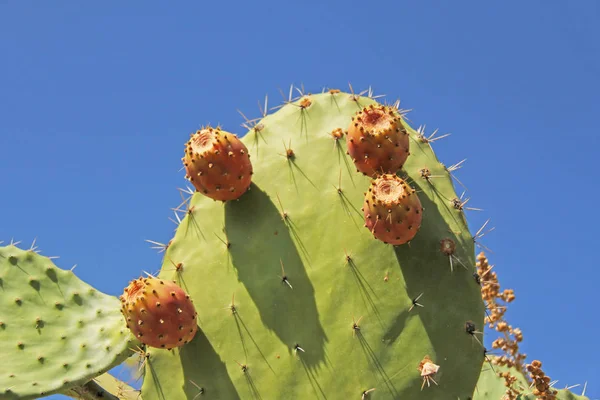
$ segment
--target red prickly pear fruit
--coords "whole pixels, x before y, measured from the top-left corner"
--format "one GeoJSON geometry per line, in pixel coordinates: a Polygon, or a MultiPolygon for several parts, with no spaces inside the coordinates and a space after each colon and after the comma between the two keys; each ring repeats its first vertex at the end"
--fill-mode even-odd
{"type": "Polygon", "coordinates": [[[235,200],[245,193],[251,184],[253,169],[247,148],[236,135],[217,128],[208,127],[194,133],[185,146],[185,154],[182,160],[186,170],[186,178],[193,184],[197,191],[212,199],[222,201],[235,200]]]}
{"type": "Polygon", "coordinates": [[[120,297],[122,306],[121,311],[125,318],[128,327],[138,340],[150,347],[171,349],[182,346],[193,339],[197,331],[197,313],[191,299],[182,288],[172,281],[149,277],[136,279],[130,282],[120,297]]]}
{"type": "Polygon", "coordinates": [[[420,228],[422,219],[423,208],[416,192],[403,180],[396,175],[390,174],[384,174],[373,180],[364,198],[363,211],[365,219],[365,225],[377,239],[385,243],[396,245],[404,244],[413,239],[420,228]]]}
{"type": "Polygon", "coordinates": [[[347,146],[348,152],[358,170],[369,177],[375,177],[380,174],[394,174],[402,168],[409,155],[409,135],[402,122],[402,117],[396,108],[380,105],[370,105],[357,112],[353,117],[348,129],[347,140],[347,146]]]}

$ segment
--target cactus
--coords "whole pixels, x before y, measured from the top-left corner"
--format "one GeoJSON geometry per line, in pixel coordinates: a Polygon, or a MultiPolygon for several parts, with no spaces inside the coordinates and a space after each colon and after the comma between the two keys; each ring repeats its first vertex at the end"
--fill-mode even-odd
{"type": "MultiPolygon", "coordinates": [[[[500,399],[509,383],[517,399],[544,398],[548,381],[537,362],[527,365],[518,350],[523,334],[504,321],[504,304],[515,300],[513,291],[502,290],[483,253],[475,259],[475,246],[483,234],[470,232],[465,215],[467,201],[456,194],[453,172],[461,163],[448,168],[439,162],[431,144],[437,139],[411,127],[398,103],[381,105],[374,97],[332,90],[288,99],[276,112],[255,120],[246,120],[247,133],[242,139],[220,127],[201,127],[184,145],[182,163],[193,189],[181,190],[191,195],[176,210],[178,228],[167,245],[158,245],[164,253],[160,274],[132,280],[119,299],[99,292],[35,252],[11,245],[0,249],[0,399],[31,399],[61,392],[80,399],[118,398],[171,399],[290,399],[500,399]],[[144,381],[139,393],[106,372],[137,352],[144,381]],[[504,335],[492,343],[506,355],[492,358],[483,346],[483,331],[486,326],[504,335]],[[489,367],[499,369],[504,375],[488,372],[489,367]]],[[[558,392],[558,400],[579,398],[564,390],[558,392]]]]}
{"type": "MultiPolygon", "coordinates": [[[[374,140],[370,145],[377,150],[377,139],[383,144],[381,154],[370,152],[370,161],[381,155],[386,161],[397,147],[405,156],[410,142],[410,155],[397,165],[387,166],[386,175],[372,176],[350,152],[349,132],[364,111],[385,109],[374,100],[345,93],[327,92],[290,101],[274,113],[265,117],[241,139],[250,151],[254,175],[248,191],[232,201],[217,202],[199,190],[185,204],[185,214],[165,254],[160,278],[180,283],[196,303],[200,331],[188,345],[172,350],[149,349],[146,376],[141,390],[145,399],[193,398],[198,393],[197,384],[212,398],[346,398],[375,397],[379,399],[427,399],[468,398],[473,392],[483,361],[480,331],[483,327],[484,307],[474,273],[474,239],[467,226],[463,211],[454,207],[455,192],[449,172],[437,159],[428,141],[408,125],[397,105],[387,105],[385,111],[392,114],[393,129],[379,133],[363,129],[361,134],[374,140]],[[443,252],[440,245],[446,242],[454,243],[453,252],[443,252]]],[[[221,128],[221,136],[233,135],[221,128]]]]}
{"type": "MultiPolygon", "coordinates": [[[[584,394],[580,395],[576,395],[569,388],[559,389],[552,388],[549,394],[543,395],[539,392],[535,392],[536,386],[535,382],[530,382],[532,374],[525,375],[521,370],[513,366],[497,365],[498,359],[492,356],[488,358],[490,365],[484,365],[472,400],[534,400],[538,399],[549,400],[590,400],[584,394]]],[[[530,368],[539,363],[539,361],[533,361],[530,368]]]]}
{"type": "Polygon", "coordinates": [[[71,270],[62,270],[55,266],[51,259],[42,256],[31,250],[27,251],[11,245],[0,248],[0,350],[0,399],[33,399],[43,396],[64,391],[83,384],[124,361],[131,354],[130,347],[135,345],[135,340],[123,324],[123,319],[119,312],[119,302],[116,298],[102,293],[78,279],[71,270]]]}

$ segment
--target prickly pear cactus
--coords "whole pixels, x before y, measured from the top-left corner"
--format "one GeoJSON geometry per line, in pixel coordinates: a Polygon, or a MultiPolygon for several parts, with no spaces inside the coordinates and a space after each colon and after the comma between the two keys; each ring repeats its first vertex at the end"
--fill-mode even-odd
{"type": "Polygon", "coordinates": [[[129,349],[135,340],[126,327],[119,309],[119,299],[100,292],[81,281],[69,270],[63,270],[56,267],[50,259],[30,251],[22,250],[13,245],[0,248],[0,399],[34,399],[55,393],[64,392],[75,386],[83,384],[124,361],[132,353],[129,349]]]}
{"type": "MultiPolygon", "coordinates": [[[[390,140],[406,138],[410,153],[398,174],[398,185],[380,185],[375,199],[370,189],[375,177],[358,172],[360,148],[351,147],[354,157],[349,156],[347,132],[364,107],[378,104],[375,100],[335,90],[294,100],[254,124],[241,140],[248,149],[253,171],[251,186],[239,199],[220,203],[197,191],[182,210],[186,213],[166,251],[159,277],[177,281],[195,301],[199,329],[191,343],[175,349],[148,349],[142,393],[144,400],[209,398],[232,399],[467,399],[472,397],[484,359],[482,338],[484,307],[474,273],[474,242],[448,170],[439,162],[426,137],[400,121],[406,132],[390,131],[390,140]],[[376,238],[369,218],[382,224],[389,222],[390,238],[407,237],[410,242],[395,246],[376,238]],[[364,204],[369,199],[380,206],[366,217],[364,204]],[[390,221],[383,211],[389,208],[394,218],[390,221]],[[418,223],[403,225],[404,216],[418,223]],[[405,197],[414,192],[415,200],[405,197]]],[[[376,146],[386,141],[385,132],[370,144],[388,157],[397,157],[393,146],[376,146]]],[[[406,154],[404,141],[397,146],[406,154]]],[[[360,142],[360,132],[352,137],[360,142]]]]}

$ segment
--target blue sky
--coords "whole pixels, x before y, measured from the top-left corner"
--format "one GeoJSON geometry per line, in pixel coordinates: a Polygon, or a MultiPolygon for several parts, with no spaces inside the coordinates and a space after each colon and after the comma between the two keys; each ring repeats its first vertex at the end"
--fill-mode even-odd
{"type": "Polygon", "coordinates": [[[523,349],[530,360],[541,359],[546,372],[562,387],[588,381],[589,398],[600,398],[597,336],[599,329],[596,292],[599,280],[596,200],[599,193],[594,163],[599,143],[595,118],[600,102],[600,3],[596,1],[552,2],[537,0],[496,4],[472,1],[454,2],[320,2],[308,0],[300,2],[129,2],[125,3],[0,1],[0,167],[1,177],[0,240],[36,240],[46,255],[61,255],[57,263],[64,268],[78,263],[77,274],[103,291],[117,296],[128,281],[145,270],[158,270],[160,258],[144,239],[168,242],[175,226],[168,218],[180,199],[176,188],[185,184],[180,164],[185,138],[200,125],[221,123],[227,130],[243,133],[237,108],[254,117],[259,115],[257,101],[268,93],[274,104],[281,99],[278,89],[287,90],[292,82],[316,93],[324,87],[367,89],[401,99],[413,123],[453,134],[435,147],[442,161],[450,164],[468,158],[458,177],[470,189],[471,205],[486,211],[468,214],[474,230],[489,217],[496,230],[483,242],[495,252],[489,255],[503,286],[515,289],[517,297],[508,314],[511,323],[524,331],[523,349]]]}

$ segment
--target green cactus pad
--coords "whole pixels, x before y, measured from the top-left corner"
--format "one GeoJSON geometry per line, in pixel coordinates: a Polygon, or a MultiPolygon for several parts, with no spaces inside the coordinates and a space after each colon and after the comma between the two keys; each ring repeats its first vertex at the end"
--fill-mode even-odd
{"type": "MultiPolygon", "coordinates": [[[[200,331],[189,344],[171,351],[151,348],[142,389],[143,399],[195,399],[201,386],[207,398],[232,399],[360,399],[366,390],[365,399],[466,399],[472,396],[484,359],[481,334],[474,337],[466,331],[466,322],[472,321],[477,331],[483,330],[484,308],[479,287],[473,277],[475,263],[474,243],[462,211],[452,206],[456,195],[451,178],[432,150],[413,129],[409,129],[411,153],[400,175],[416,190],[424,208],[422,227],[410,244],[394,247],[376,240],[364,225],[361,208],[371,180],[358,173],[346,151],[345,136],[336,140],[332,133],[337,127],[347,131],[352,115],[363,106],[377,103],[369,98],[354,99],[350,93],[320,94],[287,105],[265,118],[242,139],[251,152],[254,174],[251,189],[237,200],[224,204],[195,193],[164,257],[160,278],[176,280],[191,296],[197,309],[200,331]],[[418,366],[426,355],[441,368],[425,388],[418,366]],[[456,245],[451,272],[449,256],[440,251],[440,241],[449,237],[456,245]],[[420,176],[423,167],[431,172],[430,182],[420,176]],[[234,295],[235,312],[229,309],[234,295]],[[353,321],[359,321],[359,330],[353,328],[353,321]]],[[[182,151],[187,133],[182,134],[182,151]]]]}
{"type": "Polygon", "coordinates": [[[527,392],[529,385],[528,381],[523,374],[514,368],[492,364],[493,357],[488,356],[489,361],[485,362],[482,369],[481,374],[477,383],[477,387],[472,400],[502,400],[506,391],[505,380],[498,375],[498,373],[511,372],[511,375],[517,378],[517,381],[512,384],[512,386],[517,392],[522,393],[527,392]]]}
{"type": "MultiPolygon", "coordinates": [[[[589,397],[583,395],[579,395],[575,394],[571,391],[570,390],[565,388],[566,389],[557,389],[557,400],[589,400],[589,397]]],[[[524,400],[535,400],[535,396],[530,394],[524,397],[524,400]]]]}
{"type": "Polygon", "coordinates": [[[116,298],[99,292],[76,277],[72,271],[57,268],[51,260],[32,251],[24,251],[12,245],[0,249],[0,399],[32,399],[67,390],[71,387],[82,384],[122,362],[129,356],[132,337],[126,327],[120,311],[120,301],[116,298]]]}
{"type": "MultiPolygon", "coordinates": [[[[536,396],[531,393],[532,389],[529,383],[523,374],[514,368],[510,368],[494,364],[493,367],[487,361],[483,366],[477,387],[472,400],[504,400],[506,391],[505,380],[497,375],[498,373],[509,372],[518,380],[511,386],[521,394],[518,400],[536,400],[536,396]]],[[[589,400],[587,396],[577,395],[567,389],[556,389],[558,393],[556,396],[557,400],[589,400]]],[[[491,362],[494,357],[489,357],[491,362]]]]}

